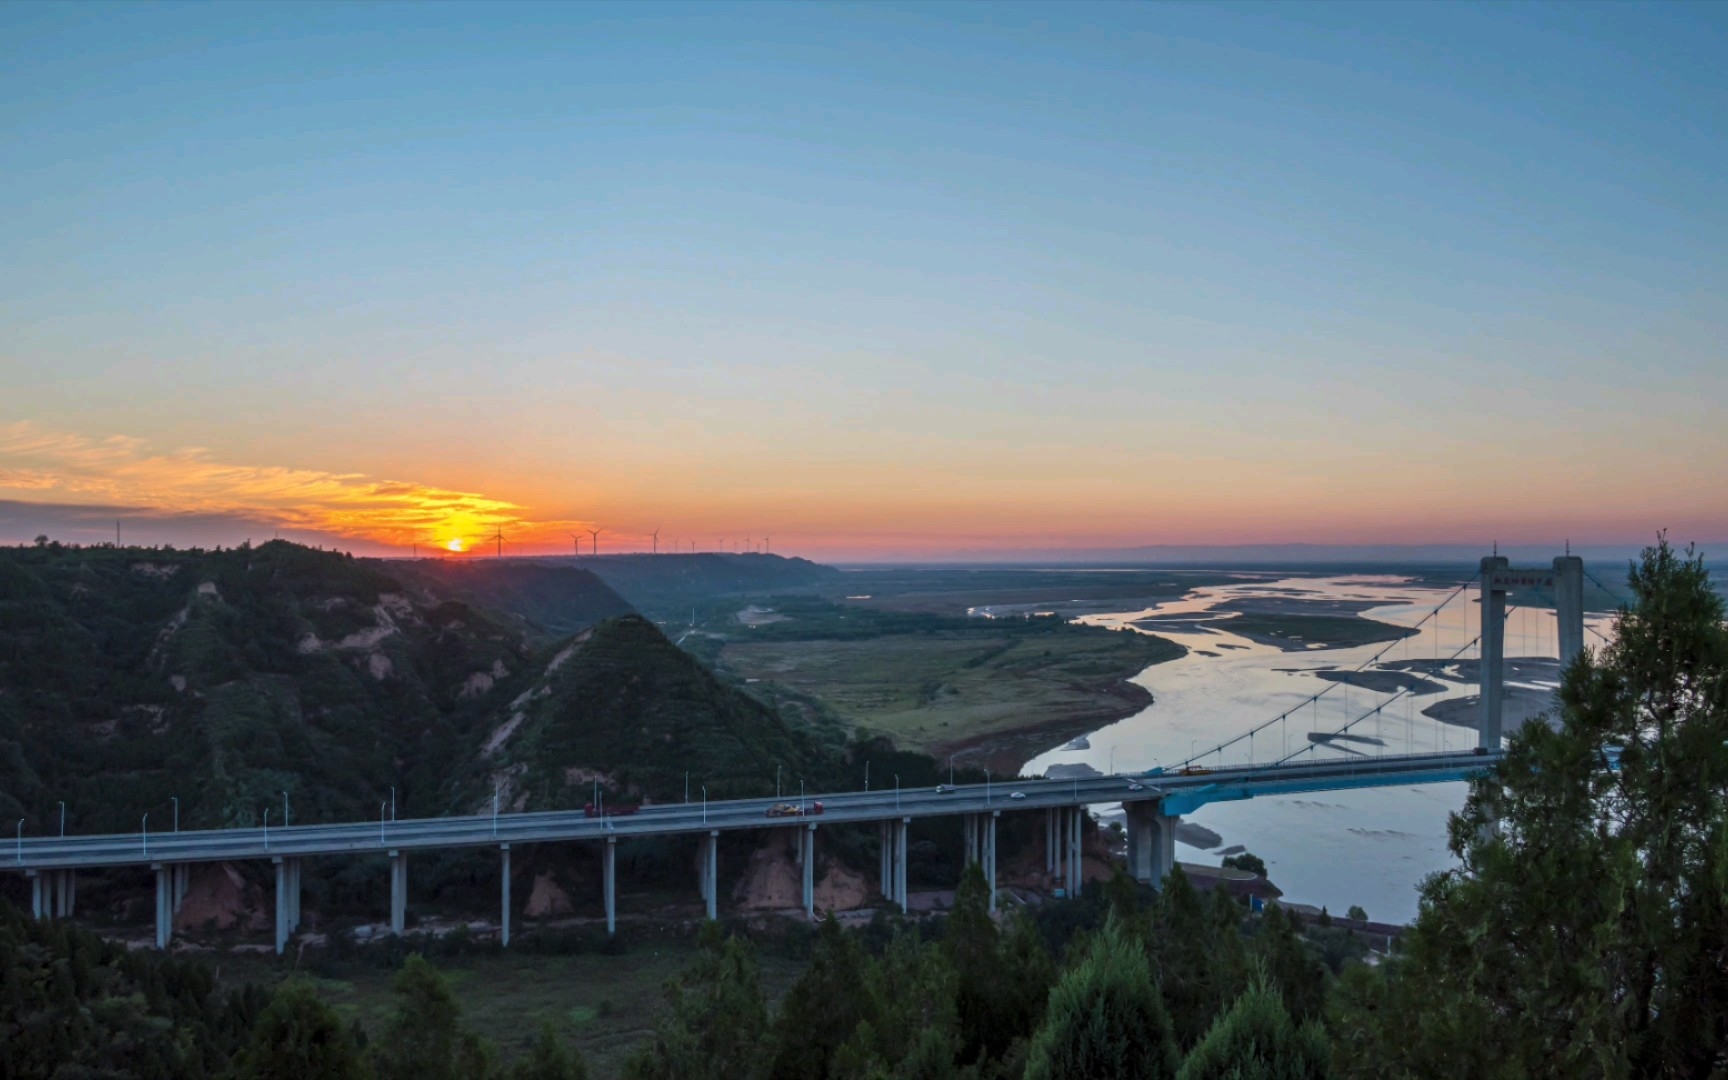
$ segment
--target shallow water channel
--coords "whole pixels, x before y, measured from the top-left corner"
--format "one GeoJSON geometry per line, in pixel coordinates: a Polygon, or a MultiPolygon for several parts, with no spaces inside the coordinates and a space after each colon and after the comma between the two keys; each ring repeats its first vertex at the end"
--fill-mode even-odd
{"type": "MultiPolygon", "coordinates": [[[[1465,749],[1477,744],[1475,729],[1440,722],[1422,712],[1439,701],[1474,696],[1478,603],[1474,587],[1461,593],[1387,576],[1290,577],[1264,574],[1221,586],[1203,587],[1155,608],[1083,617],[1088,623],[1133,631],[1140,620],[1191,650],[1181,659],[1150,667],[1133,679],[1154,694],[1154,705],[1087,736],[1089,748],[1052,750],[1027,764],[1026,776],[1064,765],[1127,773],[1158,765],[1173,767],[1196,754],[1200,765],[1269,762],[1294,753],[1309,758],[1465,749]],[[1328,649],[1292,640],[1285,648],[1229,633],[1227,620],[1199,625],[1218,605],[1248,599],[1291,614],[1337,612],[1341,603],[1354,605],[1364,617],[1420,630],[1397,642],[1328,649]],[[1359,669],[1383,673],[1368,687],[1322,678],[1317,672],[1359,669]],[[1253,736],[1207,756],[1208,749],[1269,720],[1274,722],[1253,736]],[[1333,733],[1354,719],[1349,739],[1310,739],[1310,733],[1333,733]]],[[[1292,902],[1326,906],[1336,913],[1358,903],[1376,920],[1407,921],[1416,915],[1418,882],[1455,862],[1446,847],[1447,816],[1462,806],[1466,785],[1450,783],[1320,793],[1211,804],[1187,818],[1221,836],[1219,848],[1206,850],[1178,843],[1178,860],[1217,865],[1223,850],[1239,845],[1265,859],[1272,880],[1292,902]]],[[[1553,610],[1528,607],[1512,610],[1506,622],[1505,656],[1553,658],[1558,650],[1553,610]]],[[[1532,702],[1545,703],[1553,688],[1553,665],[1509,665],[1507,681],[1532,702]]],[[[1092,808],[1106,820],[1121,813],[1118,805],[1092,808]]],[[[1591,616],[1592,630],[1609,633],[1608,618],[1591,616]]],[[[1587,645],[1602,640],[1587,631],[1587,645]]]]}

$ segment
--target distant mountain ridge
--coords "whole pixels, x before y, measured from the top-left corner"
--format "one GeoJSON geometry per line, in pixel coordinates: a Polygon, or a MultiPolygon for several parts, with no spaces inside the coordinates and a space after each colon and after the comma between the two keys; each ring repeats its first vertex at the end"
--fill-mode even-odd
{"type": "Polygon", "coordinates": [[[426,595],[450,598],[514,618],[534,636],[551,639],[576,633],[606,619],[635,613],[636,608],[587,568],[551,565],[515,558],[487,560],[372,560],[382,571],[426,595]]]}
{"type": "MultiPolygon", "coordinates": [[[[1335,544],[1301,543],[1196,545],[1151,545],[1099,548],[1031,548],[1011,550],[958,551],[942,557],[893,559],[891,564],[1015,564],[1045,566],[1113,564],[1144,567],[1181,566],[1268,568],[1373,564],[1476,567],[1482,557],[1495,553],[1493,542],[1477,544],[1335,544]]],[[[1645,543],[1572,544],[1569,552],[1590,562],[1611,563],[1623,570],[1625,563],[1638,557],[1645,543]]],[[[1564,539],[1550,544],[1499,544],[1498,553],[1518,563],[1546,565],[1556,556],[1567,553],[1564,539]]],[[[1728,552],[1728,539],[1697,544],[1704,553],[1728,552]]],[[[865,560],[846,560],[841,567],[875,565],[865,560]]]]}

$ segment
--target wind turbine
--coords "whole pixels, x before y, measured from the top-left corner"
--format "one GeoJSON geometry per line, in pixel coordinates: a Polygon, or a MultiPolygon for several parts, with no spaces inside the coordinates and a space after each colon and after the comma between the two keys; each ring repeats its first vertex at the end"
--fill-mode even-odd
{"type": "Polygon", "coordinates": [[[574,533],[569,534],[573,541],[574,555],[580,556],[579,535],[574,533]]]}
{"type": "Polygon", "coordinates": [[[497,543],[497,557],[502,558],[502,544],[504,540],[500,525],[496,531],[495,536],[487,539],[495,539],[497,543]]]}
{"type": "Polygon", "coordinates": [[[657,527],[651,534],[653,544],[652,551],[654,555],[658,555],[658,536],[659,528],[657,527]]]}
{"type": "Polygon", "coordinates": [[[588,530],[591,536],[591,554],[597,555],[597,536],[605,530],[602,528],[588,530]]]}

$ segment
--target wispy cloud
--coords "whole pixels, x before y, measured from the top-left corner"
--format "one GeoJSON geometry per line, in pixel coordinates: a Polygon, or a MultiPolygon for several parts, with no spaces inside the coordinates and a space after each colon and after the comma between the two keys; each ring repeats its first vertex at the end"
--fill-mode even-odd
{"type": "Polygon", "coordinates": [[[96,438],[20,422],[0,425],[0,496],[33,503],[97,503],[169,515],[219,515],[303,531],[401,546],[456,540],[472,545],[499,528],[509,537],[525,540],[556,535],[583,522],[536,519],[529,508],[507,500],[408,481],[381,479],[359,474],[223,462],[207,449],[191,447],[160,451],[137,439],[119,435],[96,438]]]}

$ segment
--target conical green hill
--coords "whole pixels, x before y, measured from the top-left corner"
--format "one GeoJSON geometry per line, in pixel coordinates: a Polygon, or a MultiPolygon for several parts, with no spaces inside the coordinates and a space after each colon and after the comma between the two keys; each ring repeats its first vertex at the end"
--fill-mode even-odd
{"type": "Polygon", "coordinates": [[[774,711],[719,680],[639,615],[608,620],[548,651],[532,684],[525,687],[482,740],[476,757],[488,785],[495,779],[510,793],[510,806],[528,810],[577,807],[592,800],[595,777],[619,799],[681,800],[687,770],[694,799],[705,784],[710,798],[772,795],[777,764],[792,791],[801,776],[813,791],[826,781],[827,754],[806,732],[790,729],[774,711]]]}

